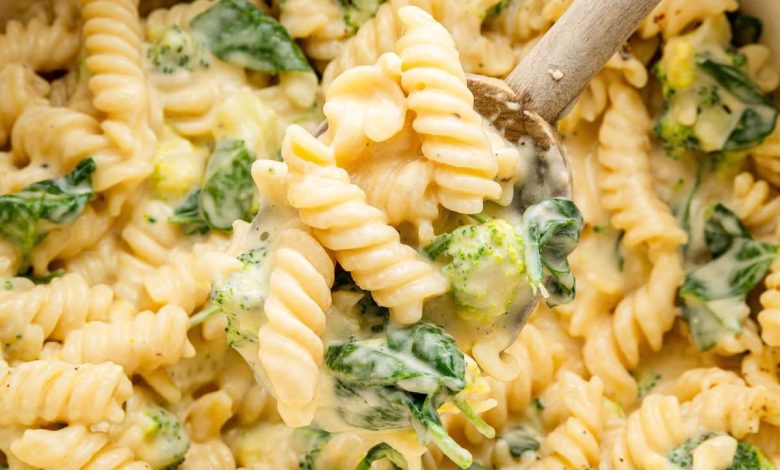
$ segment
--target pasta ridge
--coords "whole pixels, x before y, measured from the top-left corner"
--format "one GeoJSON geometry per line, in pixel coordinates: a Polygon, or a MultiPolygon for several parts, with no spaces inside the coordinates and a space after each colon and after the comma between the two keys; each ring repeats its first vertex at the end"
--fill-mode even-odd
{"type": "Polygon", "coordinates": [[[437,185],[437,197],[443,206],[455,212],[470,214],[481,212],[484,199],[499,199],[502,193],[500,185],[494,180],[499,169],[491,151],[490,142],[482,126],[482,118],[473,108],[473,97],[466,83],[465,73],[460,65],[453,39],[444,27],[421,9],[414,7],[402,7],[398,14],[406,29],[396,44],[396,50],[402,61],[401,85],[408,96],[408,108],[415,113],[413,128],[423,137],[422,152],[425,157],[434,163],[434,180],[437,185]]]}
{"type": "Polygon", "coordinates": [[[395,321],[405,324],[413,323],[421,319],[423,299],[444,293],[447,287],[445,279],[412,248],[401,242],[398,232],[388,225],[384,213],[365,202],[365,193],[357,186],[351,183],[347,173],[336,167],[332,151],[297,125],[289,126],[283,145],[282,153],[291,173],[288,179],[288,200],[299,212],[302,220],[313,229],[313,234],[323,246],[333,251],[340,265],[352,274],[355,281],[361,288],[371,291],[378,304],[389,308],[395,321]]]}
{"type": "Polygon", "coordinates": [[[269,293],[264,306],[267,321],[258,332],[259,359],[275,392],[279,412],[287,424],[293,426],[308,425],[312,419],[315,409],[320,366],[324,356],[324,346],[321,337],[325,328],[326,314],[331,302],[330,288],[334,280],[334,267],[329,255],[309,233],[299,229],[287,229],[280,236],[273,254],[273,263],[269,283],[269,293]]]}

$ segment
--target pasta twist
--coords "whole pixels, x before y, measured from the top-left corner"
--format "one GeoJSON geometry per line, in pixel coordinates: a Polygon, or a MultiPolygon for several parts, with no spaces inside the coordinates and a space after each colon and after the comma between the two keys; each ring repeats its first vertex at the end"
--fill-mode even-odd
{"type": "Polygon", "coordinates": [[[85,47],[88,53],[86,61],[87,68],[92,75],[89,81],[89,87],[94,96],[93,103],[96,109],[104,113],[107,119],[101,123],[101,127],[108,138],[123,153],[131,153],[137,144],[134,138],[138,129],[144,125],[147,118],[146,99],[147,91],[143,71],[140,66],[141,58],[142,33],[138,16],[138,0],[82,0],[82,12],[85,47]]]}
{"type": "Polygon", "coordinates": [[[603,385],[598,376],[586,381],[574,373],[564,371],[559,374],[557,382],[559,397],[567,411],[568,418],[554,429],[547,437],[545,445],[547,455],[530,467],[534,469],[573,469],[595,468],[600,461],[600,446],[605,423],[604,409],[603,385]]]}
{"type": "Polygon", "coordinates": [[[739,439],[751,434],[758,432],[762,420],[774,425],[780,424],[780,394],[773,392],[762,386],[750,387],[743,384],[726,383],[719,385],[701,393],[692,400],[689,413],[693,415],[701,428],[711,431],[728,433],[739,439]]]}
{"type": "Polygon", "coordinates": [[[233,403],[231,397],[225,392],[221,390],[217,390],[206,394],[195,400],[187,409],[185,418],[191,439],[197,442],[206,442],[213,439],[218,439],[220,436],[221,429],[227,421],[231,418],[233,403]]]}
{"type": "Polygon", "coordinates": [[[32,286],[30,282],[25,290],[19,289],[0,292],[0,316],[4,329],[14,325],[21,325],[30,323],[41,326],[45,338],[63,339],[69,331],[79,327],[89,320],[99,320],[105,318],[113,296],[111,289],[104,285],[90,286],[77,274],[66,274],[65,276],[55,279],[47,285],[32,286]]]}
{"type": "Polygon", "coordinates": [[[4,146],[8,142],[11,130],[19,117],[27,107],[42,104],[46,102],[44,97],[49,93],[50,87],[47,81],[37,75],[28,67],[18,64],[8,64],[0,69],[0,145],[4,146]]]}
{"type": "Polygon", "coordinates": [[[330,62],[323,73],[322,84],[323,90],[327,90],[334,79],[345,71],[356,66],[374,64],[383,53],[394,51],[396,41],[402,35],[403,27],[398,16],[399,9],[407,5],[414,5],[429,11],[431,10],[430,0],[390,0],[379,7],[374,17],[364,23],[353,37],[346,41],[337,57],[330,62]]]}
{"type": "Polygon", "coordinates": [[[77,219],[69,225],[52,230],[40,244],[35,247],[31,256],[31,262],[34,272],[39,275],[44,275],[48,272],[51,262],[55,260],[73,257],[95,245],[106,233],[112,226],[113,218],[88,206],[77,219]]]}
{"type": "Polygon", "coordinates": [[[660,34],[666,39],[679,34],[688,26],[694,23],[698,23],[710,17],[729,11],[735,11],[738,7],[737,0],[705,0],[694,3],[684,0],[662,0],[643,21],[637,30],[642,38],[648,38],[660,34]]]}
{"type": "Polygon", "coordinates": [[[68,333],[63,342],[61,350],[57,352],[57,359],[74,364],[112,362],[123,367],[127,375],[152,370],[195,355],[195,351],[187,336],[188,324],[188,314],[176,305],[168,305],[156,313],[148,311],[142,312],[131,318],[108,323],[102,322],[89,322],[82,327],[68,333]]]}
{"type": "Polygon", "coordinates": [[[98,121],[89,115],[65,107],[30,106],[20,115],[13,129],[12,138],[12,147],[17,162],[28,161],[30,165],[47,165],[61,174],[70,171],[80,161],[105,148],[109,144],[101,133],[98,121]],[[41,129],[47,129],[46,133],[41,133],[41,129]]]}
{"type": "Polygon", "coordinates": [[[700,368],[688,370],[675,380],[672,392],[681,402],[686,402],[690,401],[703,392],[724,384],[744,385],[744,381],[738,375],[733,372],[716,367],[700,368]]]}
{"type": "Polygon", "coordinates": [[[772,92],[777,89],[780,78],[776,69],[771,62],[771,57],[772,51],[767,45],[755,43],[740,47],[739,51],[746,56],[747,60],[748,75],[758,86],[762,93],[767,94],[772,92]]]}
{"type": "Polygon", "coordinates": [[[296,427],[308,425],[313,418],[316,405],[319,371],[324,355],[324,346],[321,337],[325,328],[325,314],[331,303],[330,289],[334,280],[334,266],[328,254],[310,234],[299,229],[286,229],[280,236],[275,249],[269,283],[269,293],[264,305],[267,322],[260,328],[258,336],[260,362],[274,391],[280,415],[288,425],[296,427]]]}
{"type": "Polygon", "coordinates": [[[757,180],[751,173],[743,172],[735,177],[733,186],[731,199],[728,204],[729,206],[741,220],[745,226],[754,236],[767,236],[772,234],[778,225],[778,216],[780,212],[780,196],[776,195],[767,182],[762,180],[757,180]]]}
{"type": "Polygon", "coordinates": [[[95,247],[65,261],[64,268],[67,272],[76,274],[82,277],[89,285],[102,284],[112,284],[116,278],[116,273],[118,261],[117,253],[120,249],[117,245],[117,238],[111,234],[102,238],[95,247]]]}
{"type": "Polygon", "coordinates": [[[63,69],[76,59],[80,46],[80,39],[77,31],[70,26],[67,18],[58,18],[51,24],[39,18],[35,18],[24,24],[16,20],[9,21],[5,26],[5,33],[0,36],[0,69],[11,63],[15,63],[25,65],[36,71],[47,72],[63,69]]]}
{"type": "Polygon", "coordinates": [[[383,212],[365,203],[365,193],[352,183],[344,170],[336,167],[333,151],[297,125],[288,128],[282,149],[282,155],[290,170],[288,200],[299,212],[302,220],[313,229],[313,234],[323,246],[335,252],[339,264],[346,270],[351,272],[354,280],[362,289],[370,290],[378,304],[389,308],[394,321],[404,324],[414,323],[421,318],[423,302],[426,298],[442,294],[447,290],[447,282],[432,265],[422,260],[415,250],[401,242],[398,232],[388,225],[383,212]]]}
{"type": "Polygon", "coordinates": [[[212,278],[209,264],[212,258],[205,256],[208,252],[217,251],[225,245],[225,241],[220,235],[213,235],[208,243],[199,243],[193,246],[191,250],[176,251],[170,255],[170,261],[142,279],[148,296],[159,306],[174,304],[190,313],[206,301],[210,292],[212,278]]]}
{"type": "Polygon", "coordinates": [[[553,23],[559,18],[568,7],[572,0],[513,0],[504,8],[498,18],[494,20],[495,25],[499,31],[509,38],[513,42],[525,43],[548,30],[553,23]]]}
{"type": "Polygon", "coordinates": [[[674,396],[657,395],[653,394],[645,398],[640,408],[630,415],[624,427],[615,439],[609,451],[607,468],[616,469],[656,468],[661,469],[672,469],[667,459],[667,453],[682,442],[694,432],[690,423],[683,419],[678,400],[674,396]]]}
{"type": "Polygon", "coordinates": [[[0,426],[12,426],[19,425],[30,426],[47,423],[65,422],[75,424],[92,424],[102,421],[120,422],[125,416],[121,405],[132,395],[132,386],[119,365],[108,363],[74,365],[59,361],[39,361],[23,362],[15,368],[9,368],[5,363],[0,370],[0,386],[4,392],[0,396],[0,426]]]}
{"type": "Polygon", "coordinates": [[[183,470],[232,470],[236,468],[234,456],[229,447],[219,439],[215,439],[207,442],[192,442],[185,456],[185,459],[180,468],[183,470]]]}
{"type": "Polygon", "coordinates": [[[687,235],[678,225],[667,206],[661,201],[655,192],[648,160],[649,146],[648,134],[652,124],[641,98],[636,91],[619,81],[613,81],[608,88],[611,106],[604,116],[604,120],[599,132],[599,146],[597,154],[601,169],[600,185],[603,206],[612,212],[611,225],[626,232],[622,242],[629,248],[644,243],[654,247],[652,251],[659,249],[675,249],[686,241],[687,235]]]}
{"type": "Polygon", "coordinates": [[[343,42],[346,38],[349,31],[343,19],[344,14],[343,10],[336,1],[330,0],[286,0],[281,8],[279,20],[282,25],[286,27],[292,37],[303,39],[303,48],[307,55],[315,60],[328,61],[337,56],[343,42]]]}
{"type": "Polygon", "coordinates": [[[172,250],[177,243],[182,241],[181,231],[174,225],[167,222],[168,218],[173,214],[173,210],[168,204],[159,200],[150,199],[144,201],[135,208],[129,220],[122,230],[121,237],[128,245],[133,254],[154,266],[160,266],[169,261],[172,250]]]}
{"type": "Polygon", "coordinates": [[[434,169],[432,162],[423,158],[391,158],[384,156],[362,163],[351,175],[353,182],[365,191],[368,203],[373,206],[382,209],[387,216],[389,224],[398,227],[405,223],[411,224],[416,230],[419,243],[423,245],[435,238],[433,222],[439,215],[437,199],[432,187],[432,182],[434,169]]]}
{"type": "Polygon", "coordinates": [[[423,138],[422,151],[425,157],[434,163],[434,180],[437,185],[437,197],[443,206],[455,212],[470,214],[482,212],[483,199],[499,199],[502,193],[500,185],[494,181],[498,170],[496,161],[491,151],[490,142],[482,127],[482,118],[473,108],[473,97],[466,84],[465,74],[458,61],[458,53],[447,30],[421,9],[412,7],[404,7],[399,10],[398,14],[407,29],[396,45],[396,50],[402,60],[402,85],[408,96],[408,108],[416,114],[412,126],[423,138]]]}
{"type": "Polygon", "coordinates": [[[24,463],[43,470],[67,470],[90,469],[121,470],[151,470],[148,464],[134,460],[133,452],[128,448],[111,445],[109,438],[105,433],[92,432],[82,425],[73,425],[57,430],[35,429],[27,429],[19,439],[12,442],[10,449],[14,456],[24,463]]]}
{"type": "Polygon", "coordinates": [[[780,126],[776,125],[774,130],[771,135],[767,137],[762,144],[754,148],[750,151],[758,174],[764,179],[772,184],[776,187],[780,187],[780,126]]]}
{"type": "Polygon", "coordinates": [[[769,273],[765,279],[766,290],[760,295],[760,301],[762,308],[758,315],[758,321],[761,327],[761,337],[765,343],[771,346],[780,346],[780,257],[777,257],[771,265],[769,273]]]}

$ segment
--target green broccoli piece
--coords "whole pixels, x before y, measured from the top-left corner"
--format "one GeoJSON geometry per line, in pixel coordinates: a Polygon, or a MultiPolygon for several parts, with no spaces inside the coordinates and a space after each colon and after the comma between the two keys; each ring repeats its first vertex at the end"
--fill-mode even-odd
{"type": "Polygon", "coordinates": [[[759,448],[751,444],[740,442],[738,445],[732,464],[726,470],[777,470],[775,465],[763,454],[759,448]]]}
{"type": "Polygon", "coordinates": [[[174,414],[161,407],[149,403],[139,418],[139,426],[144,438],[144,444],[136,450],[138,457],[149,464],[153,469],[175,469],[183,462],[190,443],[189,437],[183,425],[174,414]]]}
{"type": "Polygon", "coordinates": [[[481,225],[471,225],[460,227],[450,233],[438,238],[425,249],[432,258],[439,254],[446,256],[448,262],[441,270],[451,285],[451,294],[465,316],[491,318],[505,314],[520,286],[526,282],[523,255],[523,239],[518,230],[502,219],[494,219],[481,225]]]}
{"type": "Polygon", "coordinates": [[[151,44],[147,52],[147,57],[158,71],[165,74],[172,74],[180,70],[192,71],[197,69],[208,68],[209,64],[208,59],[202,44],[189,33],[174,25],[165,30],[155,42],[151,44]]]}
{"type": "Polygon", "coordinates": [[[675,158],[687,155],[703,154],[720,155],[726,153],[737,154],[760,144],[773,131],[777,117],[777,110],[773,102],[763,94],[747,73],[747,58],[729,44],[730,37],[730,26],[724,15],[708,18],[694,32],[671,39],[664,47],[662,57],[653,69],[663,88],[664,102],[662,112],[655,126],[655,131],[668,155],[675,158]]]}
{"type": "Polygon", "coordinates": [[[364,22],[373,17],[376,13],[380,5],[386,2],[386,0],[338,0],[345,12],[343,18],[345,23],[349,29],[350,34],[354,34],[364,22]]]}

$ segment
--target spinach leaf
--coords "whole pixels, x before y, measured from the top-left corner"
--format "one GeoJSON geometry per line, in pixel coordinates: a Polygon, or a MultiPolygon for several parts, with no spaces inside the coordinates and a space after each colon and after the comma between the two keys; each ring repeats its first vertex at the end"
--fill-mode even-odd
{"type": "Polygon", "coordinates": [[[192,30],[213,54],[226,62],[266,73],[276,73],[286,71],[309,71],[311,68],[299,46],[294,42],[285,28],[272,17],[267,15],[260,9],[245,0],[221,0],[212,7],[191,21],[192,30]]]}
{"type": "Polygon", "coordinates": [[[189,235],[206,233],[210,229],[225,231],[231,231],[233,222],[238,219],[250,221],[257,212],[259,205],[259,195],[251,176],[251,166],[255,158],[242,140],[220,140],[216,145],[208,161],[202,188],[192,191],[176,208],[173,215],[168,219],[170,223],[181,225],[184,232],[189,235]]]}
{"type": "Polygon", "coordinates": [[[712,259],[708,262],[688,273],[679,293],[679,298],[683,307],[682,316],[688,323],[696,346],[701,350],[707,350],[714,346],[719,339],[727,335],[740,333],[742,320],[750,312],[745,303],[746,294],[763,278],[777,254],[778,246],[753,240],[738,218],[722,204],[717,204],[711,210],[704,227],[706,243],[712,259]]]}
{"type": "Polygon", "coordinates": [[[442,387],[456,393],[465,388],[465,360],[463,354],[457,347],[453,338],[443,331],[441,327],[427,323],[420,323],[408,329],[393,328],[389,329],[386,341],[378,340],[357,341],[353,338],[340,344],[331,345],[327,350],[325,361],[336,377],[343,381],[371,386],[397,386],[404,390],[417,393],[434,394],[442,387]]]}
{"type": "Polygon", "coordinates": [[[499,437],[501,440],[505,441],[508,446],[511,456],[517,458],[521,457],[524,453],[538,451],[540,447],[538,440],[527,430],[523,428],[516,428],[507,431],[499,437]]]}
{"type": "Polygon", "coordinates": [[[413,426],[423,440],[433,440],[451,459],[465,469],[471,464],[471,455],[448,436],[438,416],[437,407],[450,398],[458,404],[454,395],[465,388],[465,359],[452,338],[440,327],[427,323],[420,323],[408,328],[389,327],[386,338],[378,338],[360,341],[353,339],[330,345],[325,356],[325,362],[335,379],[335,391],[338,415],[349,425],[374,430],[413,426]]]}
{"type": "Polygon", "coordinates": [[[525,245],[524,255],[527,274],[529,281],[534,288],[543,287],[548,294],[547,303],[550,307],[570,302],[575,296],[575,281],[566,257],[576,248],[583,225],[583,218],[577,207],[570,199],[555,198],[540,202],[527,208],[523,215],[523,237],[525,245]]]}
{"type": "Polygon", "coordinates": [[[52,229],[70,224],[82,213],[88,202],[95,197],[91,181],[91,175],[96,169],[96,162],[91,158],[80,161],[71,172],[60,178],[40,181],[27,186],[16,193],[0,196],[0,236],[18,246],[22,256],[22,265],[21,272],[25,272],[29,265],[29,257],[34,247],[41,242],[52,229]]]}
{"type": "Polygon", "coordinates": [[[358,464],[355,468],[355,470],[370,470],[371,466],[375,461],[386,460],[391,464],[394,470],[406,470],[407,466],[406,462],[402,454],[388,444],[383,442],[374,446],[368,451],[366,455],[358,464]]]}
{"type": "Polygon", "coordinates": [[[499,0],[496,4],[491,7],[485,12],[485,18],[490,19],[500,16],[503,11],[511,4],[513,0],[499,0]]]}
{"type": "Polygon", "coordinates": [[[749,78],[745,72],[736,66],[717,62],[705,53],[696,57],[696,66],[709,75],[722,87],[748,106],[742,115],[737,125],[730,134],[723,148],[724,151],[731,151],[747,149],[762,142],[774,129],[777,118],[777,110],[771,100],[762,95],[756,84],[749,78]]]}
{"type": "Polygon", "coordinates": [[[331,438],[331,433],[312,426],[306,427],[298,428],[294,431],[292,440],[294,448],[299,451],[298,454],[303,454],[299,461],[299,470],[316,470],[316,460],[323,448],[331,438]]]}
{"type": "Polygon", "coordinates": [[[254,158],[242,140],[225,140],[218,142],[210,157],[205,171],[204,182],[200,198],[200,208],[204,218],[210,227],[219,230],[230,231],[235,220],[251,221],[258,209],[258,193],[251,176],[251,168],[254,158]]]}
{"type": "Polygon", "coordinates": [[[755,43],[759,41],[763,32],[763,23],[758,18],[737,12],[729,12],[727,16],[731,26],[732,40],[732,44],[736,47],[742,47],[746,45],[755,43]]]}
{"type": "Polygon", "coordinates": [[[201,189],[195,189],[188,194],[184,199],[174,210],[173,215],[168,218],[169,223],[180,225],[183,233],[187,235],[191,235],[204,234],[209,232],[210,228],[204,219],[200,211],[200,201],[201,189]]]}

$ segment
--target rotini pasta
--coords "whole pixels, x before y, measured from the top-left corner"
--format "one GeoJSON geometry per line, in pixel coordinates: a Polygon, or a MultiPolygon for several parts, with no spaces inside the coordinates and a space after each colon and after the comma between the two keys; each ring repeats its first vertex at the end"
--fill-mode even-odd
{"type": "Polygon", "coordinates": [[[269,293],[264,306],[267,321],[258,332],[259,358],[271,384],[281,416],[289,426],[308,425],[313,418],[319,372],[324,350],[321,338],[325,325],[325,314],[331,303],[329,290],[333,283],[333,264],[328,254],[310,234],[298,229],[289,229],[280,234],[274,253],[273,265],[269,281],[269,293]]]}
{"type": "Polygon", "coordinates": [[[402,85],[409,96],[409,109],[416,114],[413,124],[414,130],[423,137],[422,151],[426,158],[434,163],[434,180],[437,185],[437,197],[443,206],[455,212],[470,214],[481,212],[484,199],[500,199],[501,187],[494,181],[497,171],[497,164],[490,150],[490,143],[482,128],[482,118],[473,109],[473,97],[467,87],[464,73],[457,61],[457,52],[447,31],[421,10],[413,8],[401,8],[398,14],[407,29],[395,47],[402,61],[402,85]]]}
{"type": "Polygon", "coordinates": [[[325,247],[336,252],[336,257],[343,268],[351,272],[358,285],[370,291],[379,304],[390,308],[394,319],[406,324],[418,321],[422,313],[422,303],[425,298],[443,293],[446,288],[444,279],[410,247],[401,243],[398,233],[386,223],[384,214],[366,203],[364,193],[355,185],[350,183],[348,175],[336,167],[332,151],[300,127],[290,126],[281,151],[291,173],[288,197],[291,205],[299,210],[302,220],[314,229],[314,235],[325,247]],[[331,214],[337,214],[340,210],[350,214],[348,220],[337,222],[331,214]]]}

